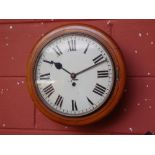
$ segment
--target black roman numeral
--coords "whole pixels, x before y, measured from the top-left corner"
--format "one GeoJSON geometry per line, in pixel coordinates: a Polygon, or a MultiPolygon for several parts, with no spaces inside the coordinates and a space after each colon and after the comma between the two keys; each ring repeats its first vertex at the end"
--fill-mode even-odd
{"type": "Polygon", "coordinates": [[[97,83],[93,91],[95,93],[101,96],[103,95],[106,90],[106,88],[97,83]]]}
{"type": "Polygon", "coordinates": [[[99,55],[93,59],[94,64],[96,64],[102,60],[103,58],[102,54],[99,55]]]}
{"type": "Polygon", "coordinates": [[[48,95],[49,98],[53,93],[55,91],[51,83],[50,85],[46,86],[43,90],[46,95],[48,95]]]}
{"type": "Polygon", "coordinates": [[[77,105],[75,100],[72,100],[72,111],[77,111],[78,110],[77,105]]]}
{"type": "Polygon", "coordinates": [[[57,46],[54,48],[53,49],[59,57],[61,55],[63,54],[59,47],[57,46]]]}
{"type": "Polygon", "coordinates": [[[108,70],[104,70],[102,71],[97,71],[97,77],[99,78],[103,78],[108,77],[108,70]]]}
{"type": "Polygon", "coordinates": [[[69,49],[69,51],[76,51],[76,40],[75,39],[71,39],[73,40],[68,41],[69,49]]]}
{"type": "Polygon", "coordinates": [[[87,97],[88,102],[92,105],[94,105],[94,103],[87,97]]]}
{"type": "Polygon", "coordinates": [[[89,43],[84,51],[84,53],[85,55],[89,47],[89,43]]]}
{"type": "Polygon", "coordinates": [[[40,75],[40,80],[49,80],[50,78],[50,73],[48,73],[40,75]]]}
{"type": "Polygon", "coordinates": [[[60,107],[61,108],[63,101],[63,97],[60,95],[59,95],[56,100],[55,105],[60,107]]]}

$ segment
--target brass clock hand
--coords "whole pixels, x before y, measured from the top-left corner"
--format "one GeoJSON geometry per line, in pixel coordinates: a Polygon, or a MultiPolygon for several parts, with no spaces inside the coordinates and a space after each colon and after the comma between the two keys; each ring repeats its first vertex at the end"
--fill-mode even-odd
{"type": "Polygon", "coordinates": [[[87,68],[75,74],[76,76],[82,73],[84,73],[84,72],[89,70],[105,62],[106,61],[108,60],[106,59],[98,63],[87,68]]]}

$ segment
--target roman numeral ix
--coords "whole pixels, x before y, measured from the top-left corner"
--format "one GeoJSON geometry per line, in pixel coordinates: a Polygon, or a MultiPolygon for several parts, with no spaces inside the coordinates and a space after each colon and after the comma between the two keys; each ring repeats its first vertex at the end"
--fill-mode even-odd
{"type": "Polygon", "coordinates": [[[103,70],[101,71],[97,71],[97,77],[99,78],[103,78],[108,77],[108,70],[103,70]]]}
{"type": "Polygon", "coordinates": [[[106,90],[106,88],[97,83],[93,91],[95,93],[101,96],[103,95],[106,90]]]}
{"type": "Polygon", "coordinates": [[[50,73],[48,73],[40,75],[40,80],[49,80],[50,78],[50,73]]]}
{"type": "Polygon", "coordinates": [[[63,97],[60,95],[59,94],[56,100],[55,105],[60,107],[61,109],[63,101],[63,97]]]}
{"type": "Polygon", "coordinates": [[[72,111],[77,111],[78,110],[77,105],[75,100],[72,100],[72,111]]]}
{"type": "Polygon", "coordinates": [[[94,64],[96,64],[102,60],[103,58],[102,54],[99,55],[93,59],[94,64]]]}
{"type": "Polygon", "coordinates": [[[50,85],[46,86],[43,90],[45,94],[49,97],[52,95],[55,90],[54,89],[51,83],[50,85]]]}
{"type": "Polygon", "coordinates": [[[75,39],[71,39],[73,40],[68,41],[69,49],[69,51],[76,51],[76,40],[75,39]]]}

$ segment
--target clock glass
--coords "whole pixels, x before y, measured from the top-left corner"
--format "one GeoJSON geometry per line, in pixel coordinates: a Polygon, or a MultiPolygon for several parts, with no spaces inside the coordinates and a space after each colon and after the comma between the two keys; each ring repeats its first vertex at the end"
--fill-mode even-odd
{"type": "Polygon", "coordinates": [[[62,35],[48,42],[41,50],[37,58],[35,65],[34,74],[33,78],[35,83],[35,87],[37,94],[42,101],[44,105],[48,107],[51,110],[58,114],[69,117],[78,117],[88,115],[105,105],[113,89],[114,84],[115,80],[115,68],[112,59],[107,50],[100,42],[91,36],[81,33],[67,33],[69,34],[62,35]]]}

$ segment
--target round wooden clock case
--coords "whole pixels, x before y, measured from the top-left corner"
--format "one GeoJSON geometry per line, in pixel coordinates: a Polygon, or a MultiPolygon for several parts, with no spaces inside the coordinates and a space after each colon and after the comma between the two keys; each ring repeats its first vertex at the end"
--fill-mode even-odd
{"type": "MultiPolygon", "coordinates": [[[[94,27],[86,25],[76,24],[71,24],[63,26],[53,30],[43,37],[35,46],[30,56],[28,61],[27,72],[27,79],[28,89],[31,96],[35,104],[42,113],[52,120],[63,124],[79,126],[88,124],[93,123],[102,119],[108,115],[116,106],[118,104],[121,97],[124,89],[126,76],[125,73],[125,67],[123,59],[120,50],[114,41],[107,34],[100,30],[94,27]],[[56,69],[56,74],[61,70],[65,71],[64,76],[69,76],[72,82],[72,85],[77,83],[81,80],[76,81],[79,75],[77,73],[71,72],[65,69],[59,61],[57,62],[53,61],[50,57],[50,61],[44,60],[46,55],[42,58],[42,54],[46,46],[51,43],[51,47],[54,40],[59,39],[61,44],[62,39],[66,40],[66,44],[64,47],[68,46],[69,51],[66,51],[66,55],[69,52],[77,52],[75,45],[78,44],[77,46],[85,46],[83,54],[89,54],[89,46],[96,47],[93,45],[95,42],[96,46],[102,46],[105,53],[102,58],[108,56],[104,61],[100,60],[100,56],[95,57],[93,60],[95,64],[83,70],[80,74],[88,70],[95,70],[94,68],[102,67],[102,66],[105,60],[107,64],[109,63],[111,66],[110,70],[113,70],[111,77],[111,90],[107,91],[107,95],[99,102],[104,102],[96,107],[94,106],[97,102],[93,104],[91,99],[87,97],[87,101],[92,104],[92,110],[87,109],[83,112],[79,111],[75,101],[71,100],[72,104],[71,103],[65,103],[67,107],[68,104],[72,105],[72,111],[68,109],[66,112],[61,110],[62,103],[64,98],[59,95],[58,97],[54,99],[54,89],[51,83],[44,88],[38,86],[36,81],[43,82],[50,82],[49,78],[50,73],[43,74],[38,77],[38,72],[42,69],[38,69],[39,64],[46,63],[47,68],[52,65],[54,71],[56,69]],[[83,39],[89,41],[86,45],[82,43],[77,44],[83,39]],[[69,43],[67,40],[74,37],[77,38],[76,42],[72,41],[69,43]],[[59,105],[59,109],[53,108],[55,99],[55,105],[59,105]],[[92,45],[89,45],[89,42],[92,42],[92,45]],[[71,75],[65,75],[69,73],[71,75]],[[50,103],[53,107],[50,107],[50,103]],[[42,79],[37,80],[41,77],[42,79]]],[[[95,87],[93,92],[97,96],[104,96],[103,93],[106,93],[105,88],[97,83],[97,92],[95,87]]],[[[59,58],[62,53],[63,56],[63,49],[58,47],[57,51],[55,51],[56,56],[54,56],[59,58]]],[[[105,77],[105,72],[101,74],[99,81],[105,80],[109,76],[105,77]]],[[[58,89],[62,90],[61,83],[58,89]]],[[[99,72],[98,70],[93,72],[99,72]]],[[[90,76],[86,78],[91,78],[90,76]]],[[[65,99],[68,97],[66,95],[65,99]]],[[[80,107],[82,104],[80,102],[80,107]]]]}

